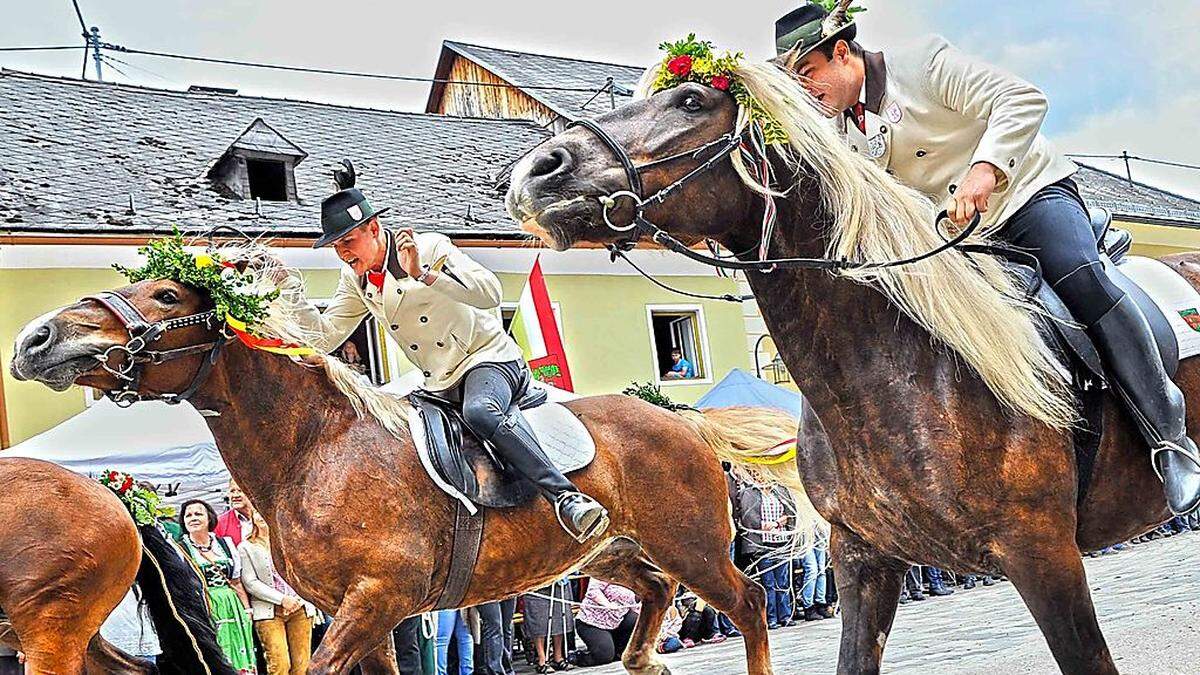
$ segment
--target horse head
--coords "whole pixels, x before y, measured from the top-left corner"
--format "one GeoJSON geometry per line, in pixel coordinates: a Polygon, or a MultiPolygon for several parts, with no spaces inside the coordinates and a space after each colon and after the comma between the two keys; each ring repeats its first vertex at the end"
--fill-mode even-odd
{"type": "MultiPolygon", "coordinates": [[[[620,157],[591,129],[575,126],[546,141],[521,159],[514,168],[506,202],[511,216],[526,230],[560,252],[580,242],[613,243],[630,238],[606,224],[601,198],[631,189],[630,178],[620,157]]],[[[689,81],[626,105],[594,120],[639,168],[643,197],[659,192],[701,165],[712,153],[693,155],[690,151],[713,146],[735,129],[739,106],[730,93],[689,81]]],[[[646,210],[645,215],[665,230],[689,244],[723,235],[732,225],[744,222],[754,205],[753,196],[742,183],[731,162],[723,160],[671,191],[670,198],[646,210]]],[[[607,216],[618,228],[629,224],[633,217],[633,199],[618,197],[607,216]]]]}
{"type": "Polygon", "coordinates": [[[135,358],[142,371],[131,393],[154,396],[184,391],[192,381],[207,350],[187,348],[219,344],[226,339],[220,330],[220,322],[201,319],[190,321],[188,317],[202,317],[214,307],[206,293],[173,280],[145,280],[104,293],[86,297],[72,305],[51,311],[27,324],[16,337],[11,373],[17,380],[38,381],[56,391],[64,391],[74,383],[112,393],[127,387],[135,358]],[[148,354],[180,354],[178,358],[159,359],[134,357],[131,347],[146,328],[155,331],[156,337],[147,341],[148,354]],[[155,327],[168,327],[159,333],[155,327]]]}

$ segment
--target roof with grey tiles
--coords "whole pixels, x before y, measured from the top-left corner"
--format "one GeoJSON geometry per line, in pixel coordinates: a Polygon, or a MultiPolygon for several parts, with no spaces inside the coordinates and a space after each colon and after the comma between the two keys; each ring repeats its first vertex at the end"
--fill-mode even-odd
{"type": "Polygon", "coordinates": [[[1091,206],[1099,206],[1107,209],[1119,218],[1138,221],[1143,220],[1200,228],[1200,201],[1179,195],[1163,189],[1137,182],[1115,174],[1083,164],[1079,164],[1080,169],[1074,177],[1086,202],[1091,206]]]}
{"type": "MultiPolygon", "coordinates": [[[[614,99],[617,106],[629,100],[645,68],[632,66],[514,51],[447,40],[443,42],[443,53],[449,51],[460,55],[484,67],[502,79],[521,88],[527,94],[568,119],[597,116],[612,109],[614,100],[610,99],[608,92],[596,93],[605,87],[609,76],[614,79],[614,99]],[[555,87],[589,89],[593,91],[565,91],[532,87],[555,87]]],[[[439,64],[438,78],[444,78],[443,68],[448,70],[449,64],[444,58],[439,64]]],[[[436,85],[431,89],[430,102],[435,101],[441,88],[436,85]]]]}
{"type": "Polygon", "coordinates": [[[459,236],[513,236],[517,230],[503,208],[503,194],[495,188],[497,173],[549,134],[531,121],[481,120],[212,93],[167,91],[124,85],[81,81],[0,70],[0,231],[21,232],[141,233],[232,224],[252,232],[309,237],[319,232],[319,203],[333,191],[332,170],[343,157],[354,160],[360,185],[377,207],[390,206],[392,221],[459,236]],[[272,146],[277,153],[289,144],[308,155],[295,169],[299,203],[262,202],[259,214],[253,201],[230,199],[214,190],[206,174],[239,137],[247,144],[272,146]]]}

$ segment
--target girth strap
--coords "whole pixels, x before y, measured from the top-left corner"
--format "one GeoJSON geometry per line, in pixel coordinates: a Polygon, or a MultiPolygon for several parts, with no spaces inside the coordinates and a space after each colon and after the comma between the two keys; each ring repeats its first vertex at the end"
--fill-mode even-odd
{"type": "Polygon", "coordinates": [[[462,503],[455,501],[455,520],[452,532],[452,541],[450,562],[445,584],[435,604],[435,609],[448,609],[460,607],[473,576],[474,569],[478,559],[483,537],[484,516],[482,511],[473,516],[462,503]]]}

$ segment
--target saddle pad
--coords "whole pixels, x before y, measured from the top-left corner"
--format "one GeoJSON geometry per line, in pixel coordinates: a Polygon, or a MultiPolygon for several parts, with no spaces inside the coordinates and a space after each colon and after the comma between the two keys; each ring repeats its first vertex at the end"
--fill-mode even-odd
{"type": "MultiPolygon", "coordinates": [[[[595,455],[595,443],[583,423],[561,403],[548,402],[540,406],[522,411],[548,458],[564,474],[583,468],[591,463],[595,455]]],[[[408,416],[409,428],[422,463],[433,482],[446,493],[463,503],[473,515],[478,508],[466,495],[442,478],[431,460],[424,423],[417,409],[410,406],[408,416]]]]}
{"type": "Polygon", "coordinates": [[[1156,260],[1138,256],[1125,258],[1118,269],[1138,284],[1151,298],[1167,318],[1178,342],[1180,359],[1200,354],[1200,294],[1182,276],[1166,265],[1156,260]]]}

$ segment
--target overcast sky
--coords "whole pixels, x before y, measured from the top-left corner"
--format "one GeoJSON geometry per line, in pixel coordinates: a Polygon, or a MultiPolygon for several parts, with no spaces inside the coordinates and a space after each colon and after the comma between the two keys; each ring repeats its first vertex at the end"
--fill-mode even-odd
{"type": "MultiPolygon", "coordinates": [[[[662,2],[623,0],[572,2],[534,0],[433,2],[342,0],[335,2],[280,0],[79,0],[88,25],[100,26],[105,41],[143,49],[304,66],[431,76],[443,38],[507,48],[637,65],[654,62],[658,42],[692,32],[758,59],[773,56],[773,21],[797,3],[782,0],[662,2]]],[[[1195,0],[1144,0],[1134,3],[1111,0],[859,0],[869,10],[860,17],[860,40],[870,48],[880,48],[928,31],[942,33],[962,49],[994,61],[1044,88],[1052,104],[1043,130],[1063,151],[1108,154],[1126,149],[1137,155],[1200,164],[1200,37],[1200,3],[1195,0]]],[[[106,68],[105,79],[173,89],[195,84],[235,87],[242,93],[422,111],[430,85],[291,74],[116,54],[125,76],[106,68]]],[[[0,28],[0,46],[74,44],[82,40],[71,0],[6,3],[0,28]]],[[[81,54],[74,53],[0,54],[0,67],[79,77],[81,54]]],[[[1200,172],[1134,165],[1134,178],[1200,198],[1200,172]]],[[[1123,172],[1120,162],[1098,162],[1099,167],[1123,172]]]]}

